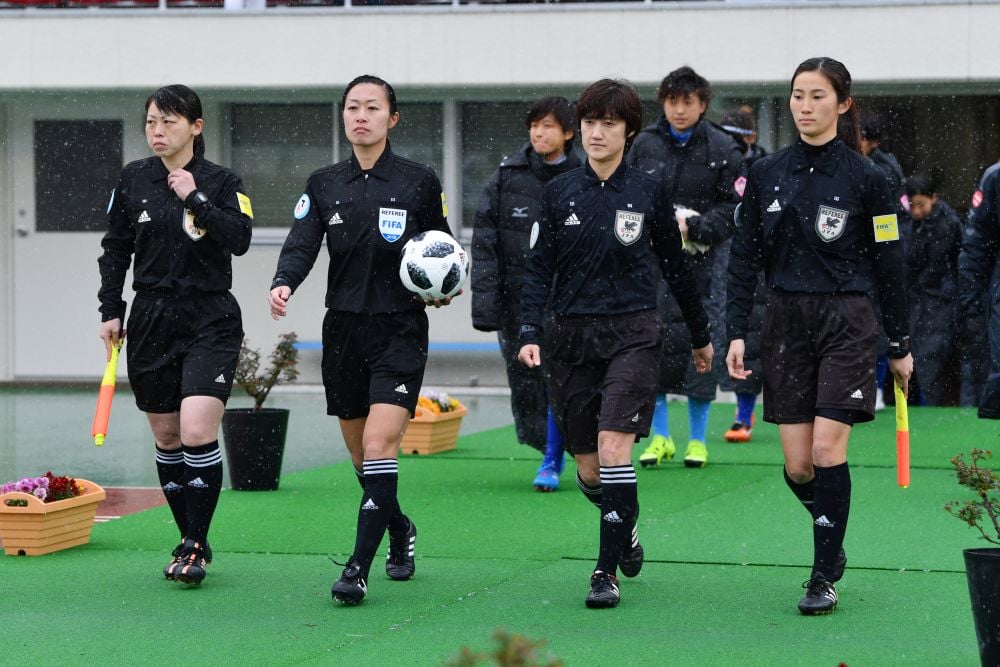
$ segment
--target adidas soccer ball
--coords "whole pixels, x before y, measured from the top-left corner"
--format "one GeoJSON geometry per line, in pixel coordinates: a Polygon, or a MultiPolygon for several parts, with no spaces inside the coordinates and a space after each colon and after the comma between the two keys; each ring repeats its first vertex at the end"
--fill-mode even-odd
{"type": "Polygon", "coordinates": [[[441,299],[453,296],[460,290],[469,274],[469,261],[467,252],[453,237],[443,231],[432,230],[415,235],[403,247],[399,274],[404,287],[426,300],[441,299]]]}

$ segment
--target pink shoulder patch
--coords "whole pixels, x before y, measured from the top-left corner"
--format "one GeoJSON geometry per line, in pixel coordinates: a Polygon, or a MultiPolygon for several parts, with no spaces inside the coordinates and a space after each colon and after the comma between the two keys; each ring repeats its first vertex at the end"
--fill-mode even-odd
{"type": "Polygon", "coordinates": [[[972,208],[978,208],[981,204],[983,199],[983,195],[982,191],[977,189],[974,193],[972,197],[972,208]]]}
{"type": "Polygon", "coordinates": [[[741,198],[744,194],[744,191],[746,186],[747,180],[744,176],[740,176],[735,180],[733,185],[734,189],[741,198]]]}
{"type": "Polygon", "coordinates": [[[905,211],[910,212],[910,201],[908,195],[904,194],[900,198],[900,202],[905,211]]]}

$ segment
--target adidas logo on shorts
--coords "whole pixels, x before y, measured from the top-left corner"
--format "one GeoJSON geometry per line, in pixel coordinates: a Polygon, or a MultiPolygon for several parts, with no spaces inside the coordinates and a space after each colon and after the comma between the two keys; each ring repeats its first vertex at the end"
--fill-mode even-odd
{"type": "Polygon", "coordinates": [[[861,390],[857,388],[851,395],[851,399],[862,400],[864,398],[861,390]]]}
{"type": "Polygon", "coordinates": [[[220,374],[215,380],[216,383],[225,383],[226,381],[224,375],[225,374],[220,374]]]}
{"type": "Polygon", "coordinates": [[[406,389],[405,384],[401,384],[396,387],[394,391],[398,393],[404,394],[408,394],[408,390],[406,389]]]}

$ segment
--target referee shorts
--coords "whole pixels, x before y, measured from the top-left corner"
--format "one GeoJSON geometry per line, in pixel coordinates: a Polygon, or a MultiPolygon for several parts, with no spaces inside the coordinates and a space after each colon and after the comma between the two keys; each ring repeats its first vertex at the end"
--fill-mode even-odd
{"type": "Polygon", "coordinates": [[[636,434],[637,438],[648,435],[656,396],[662,338],[661,321],[655,309],[627,315],[562,317],[556,319],[548,336],[543,367],[547,362],[552,412],[564,435],[567,450],[574,455],[597,452],[599,431],[612,431],[636,434]]]}
{"type": "Polygon", "coordinates": [[[231,293],[224,292],[177,298],[140,293],[136,295],[127,323],[126,350],[129,381],[139,410],[150,413],[173,413],[179,410],[182,399],[189,396],[202,395],[217,397],[225,403],[229,399],[244,332],[239,305],[231,293]]]}
{"type": "Polygon", "coordinates": [[[403,406],[412,414],[416,408],[428,355],[428,319],[423,309],[396,313],[372,314],[328,310],[323,323],[322,376],[326,393],[327,414],[349,420],[366,417],[372,404],[381,403],[403,406]]]}
{"type": "Polygon", "coordinates": [[[871,301],[865,294],[810,294],[773,291],[767,307],[761,333],[761,361],[763,369],[763,417],[765,421],[780,424],[812,422],[820,411],[850,412],[854,424],[873,420],[876,392],[875,363],[878,328],[871,301]]]}

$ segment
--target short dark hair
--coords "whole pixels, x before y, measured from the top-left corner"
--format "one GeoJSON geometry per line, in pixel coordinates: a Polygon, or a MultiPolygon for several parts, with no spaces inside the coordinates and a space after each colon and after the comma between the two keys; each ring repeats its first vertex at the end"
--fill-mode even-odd
{"type": "Polygon", "coordinates": [[[550,114],[554,116],[564,132],[576,130],[576,114],[572,102],[561,96],[547,96],[536,101],[527,112],[524,125],[530,129],[531,124],[544,118],[550,114]]]}
{"type": "Polygon", "coordinates": [[[728,132],[738,134],[752,134],[756,130],[753,116],[748,112],[738,109],[734,109],[724,113],[720,120],[720,125],[728,132]]]}
{"type": "Polygon", "coordinates": [[[623,79],[611,79],[605,78],[592,83],[582,92],[576,106],[577,120],[610,118],[624,121],[626,126],[626,141],[625,150],[627,151],[636,135],[642,127],[642,105],[640,97],[631,83],[623,79]]]}
{"type": "Polygon", "coordinates": [[[905,190],[907,197],[911,198],[917,195],[922,195],[931,197],[937,194],[937,189],[932,177],[926,174],[915,174],[906,179],[905,190]]]}
{"type": "Polygon", "coordinates": [[[384,90],[389,103],[390,116],[398,112],[398,108],[395,91],[391,85],[383,79],[374,75],[365,74],[357,77],[347,84],[341,99],[341,107],[343,108],[346,104],[347,97],[351,90],[358,85],[367,83],[381,86],[384,90]]]}
{"type": "Polygon", "coordinates": [[[657,90],[657,99],[662,104],[665,100],[679,97],[683,98],[694,94],[703,102],[707,104],[711,101],[713,94],[709,82],[688,66],[682,66],[668,74],[661,82],[657,90]]]}
{"type": "Polygon", "coordinates": [[[875,112],[869,109],[864,109],[860,114],[859,129],[861,137],[866,140],[878,141],[881,139],[882,129],[881,119],[875,112]]]}
{"type": "MultiPolygon", "coordinates": [[[[150,105],[155,104],[158,110],[164,114],[172,114],[180,116],[192,123],[199,119],[203,119],[202,104],[198,95],[188,86],[181,84],[171,84],[160,88],[147,98],[144,109],[148,112],[150,105]]],[[[205,154],[205,142],[203,136],[200,134],[194,138],[194,154],[199,157],[205,154]]]]}

